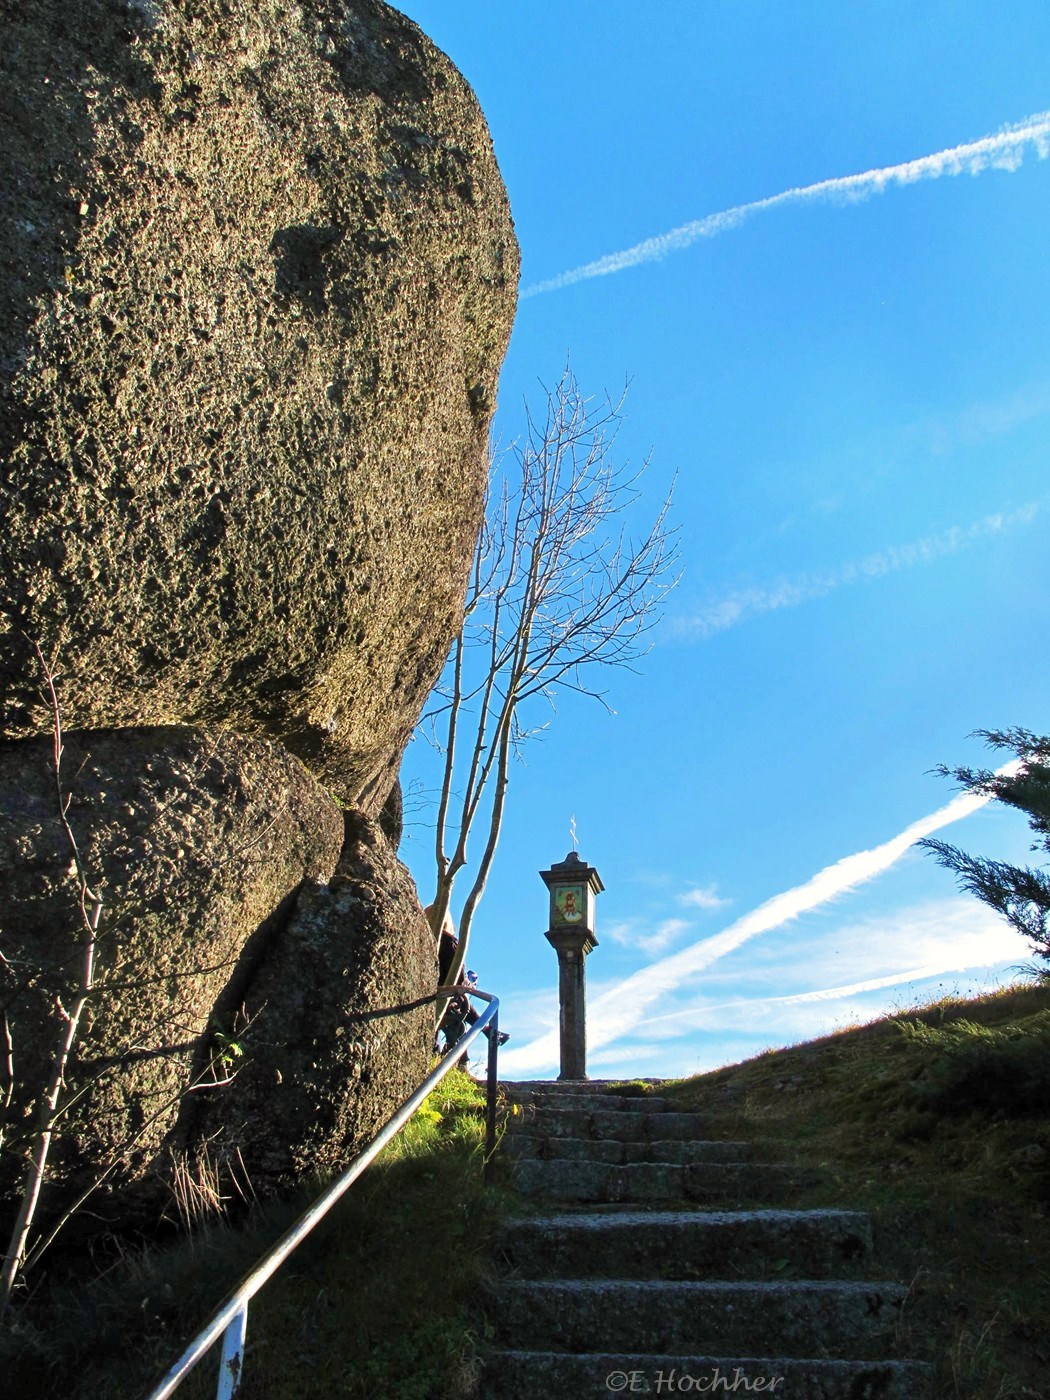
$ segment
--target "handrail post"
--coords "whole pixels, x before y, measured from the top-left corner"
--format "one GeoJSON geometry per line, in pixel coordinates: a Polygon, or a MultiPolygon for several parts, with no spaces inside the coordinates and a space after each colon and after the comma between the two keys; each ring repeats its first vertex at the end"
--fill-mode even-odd
{"type": "Polygon", "coordinates": [[[488,1049],[486,1103],[486,1132],[484,1166],[484,1182],[491,1185],[495,1171],[497,1088],[498,1083],[497,1062],[499,1039],[498,1003],[488,1030],[488,1049]]]}
{"type": "Polygon", "coordinates": [[[248,1306],[247,1299],[240,1311],[235,1314],[224,1330],[216,1400],[235,1400],[240,1388],[244,1364],[244,1352],[248,1306]]]}

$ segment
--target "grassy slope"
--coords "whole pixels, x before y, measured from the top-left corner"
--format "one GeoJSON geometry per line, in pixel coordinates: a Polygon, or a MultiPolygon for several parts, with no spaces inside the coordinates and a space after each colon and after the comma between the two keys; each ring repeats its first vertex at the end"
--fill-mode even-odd
{"type": "MultiPolygon", "coordinates": [[[[1050,1395],[1050,1335],[1045,1323],[1050,1296],[1050,986],[1025,988],[971,1002],[948,1002],[758,1058],[663,1089],[706,1116],[706,1136],[778,1139],[777,1156],[824,1168],[820,1183],[801,1190],[793,1206],[829,1204],[870,1209],[877,1231],[879,1268],[912,1285],[912,1304],[900,1343],[903,1354],[931,1357],[938,1365],[938,1394],[970,1400],[1009,1400],[1050,1395]]],[[[352,1400],[458,1400],[471,1392],[477,1346],[486,1328],[477,1302],[494,1215],[509,1203],[481,1186],[480,1095],[466,1076],[453,1075],[251,1307],[244,1400],[309,1400],[336,1395],[352,1400]]],[[[75,1400],[134,1399],[156,1380],[220,1298],[305,1206],[305,1199],[260,1210],[240,1226],[212,1228],[179,1245],[128,1259],[97,1282],[56,1289],[47,1306],[30,1306],[19,1338],[22,1366],[12,1363],[9,1342],[0,1348],[6,1395],[75,1400]]],[[[177,1393],[189,1400],[214,1395],[214,1357],[177,1393]]]]}
{"type": "MultiPolygon", "coordinates": [[[[500,1198],[482,1186],[483,1097],[468,1076],[454,1070],[400,1134],[250,1306],[245,1381],[239,1400],[389,1400],[456,1400],[470,1393],[482,1320],[474,1305],[484,1269],[489,1228],[500,1198]]],[[[57,1285],[52,1296],[25,1307],[16,1367],[8,1346],[0,1348],[3,1394],[11,1400],[135,1400],[157,1381],[226,1293],[318,1193],[315,1188],[300,1198],[257,1210],[238,1226],[214,1226],[177,1245],[128,1258],[100,1279],[79,1286],[57,1285]]],[[[177,1391],[180,1400],[202,1400],[215,1394],[218,1358],[214,1349],[177,1391]]]]}
{"type": "Polygon", "coordinates": [[[751,1060],[669,1088],[681,1105],[706,1114],[711,1137],[776,1138],[799,1163],[826,1168],[821,1185],[806,1188],[792,1205],[830,1204],[870,1209],[876,1229],[880,1265],[912,1286],[912,1304],[901,1340],[902,1353],[928,1357],[937,1363],[938,1395],[979,1400],[1050,1396],[1050,1090],[1050,984],[1016,989],[970,1002],[948,1001],[751,1060]]]}

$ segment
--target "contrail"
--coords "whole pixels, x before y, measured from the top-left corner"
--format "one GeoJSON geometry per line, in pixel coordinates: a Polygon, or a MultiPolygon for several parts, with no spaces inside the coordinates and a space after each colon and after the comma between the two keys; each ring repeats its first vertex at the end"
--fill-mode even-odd
{"type": "MultiPolygon", "coordinates": [[[[622,1038],[645,1019],[648,1008],[664,994],[679,990],[689,979],[756,936],[775,929],[865,883],[894,865],[917,840],[978,810],[991,798],[965,792],[934,812],[910,824],[902,832],[877,847],[847,856],[817,872],[811,879],[768,900],[718,933],[637,971],[595,1001],[588,1014],[587,1039],[591,1050],[622,1038]]],[[[559,1060],[559,1032],[550,1031],[504,1056],[504,1067],[515,1072],[541,1068],[559,1060]]],[[[1012,775],[1021,767],[1020,760],[1013,760],[996,771],[1002,775],[1012,775]]]]}
{"type": "Polygon", "coordinates": [[[998,512],[965,526],[954,526],[938,534],[926,536],[906,544],[887,548],[823,573],[808,573],[789,578],[767,587],[757,587],[732,593],[708,605],[694,615],[671,620],[671,630],[680,637],[704,639],[735,626],[753,616],[797,606],[823,597],[844,586],[871,580],[950,556],[986,537],[1000,535],[1017,527],[1030,524],[1039,513],[1041,502],[1035,501],[1009,512],[998,512]]]}
{"type": "MultiPolygon", "coordinates": [[[[699,1028],[705,1016],[713,1012],[736,1008],[752,1009],[767,1006],[786,1006],[840,1000],[913,982],[970,970],[975,966],[970,960],[946,963],[943,959],[938,962],[924,965],[902,972],[839,986],[790,995],[737,999],[694,1007],[650,1019],[646,1025],[646,1031],[651,1034],[657,1027],[666,1028],[671,1025],[681,1025],[689,1029],[699,1028]]],[[[994,958],[976,966],[992,967],[1001,962],[1002,958],[994,958]]]]}
{"type": "Polygon", "coordinates": [[[522,289],[522,299],[561,289],[581,281],[611,275],[640,264],[655,261],[740,225],[752,215],[783,205],[813,200],[853,203],[863,201],[893,185],[905,185],[967,173],[975,176],[989,167],[1013,171],[1021,166],[1027,146],[1034,146],[1040,160],[1050,155],[1050,112],[1041,112],[1001,129],[997,133],[903,163],[810,184],[709,215],[522,289]]]}

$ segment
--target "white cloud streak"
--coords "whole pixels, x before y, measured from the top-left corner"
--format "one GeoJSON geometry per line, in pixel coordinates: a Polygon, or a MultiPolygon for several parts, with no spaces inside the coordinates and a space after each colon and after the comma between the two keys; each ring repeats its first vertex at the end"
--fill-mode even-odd
{"type": "Polygon", "coordinates": [[[877,991],[981,968],[995,967],[1011,959],[1023,960],[1031,951],[1023,939],[989,911],[967,900],[967,913],[977,914],[977,923],[960,936],[960,929],[966,929],[966,920],[948,918],[942,931],[942,946],[936,960],[886,975],[869,977],[846,984],[781,995],[742,997],[723,1001],[698,999],[697,1003],[645,1021],[645,1034],[657,1040],[698,1030],[711,1032],[730,1027],[736,1030],[761,1028],[766,1034],[792,1033],[797,1027],[810,1024],[810,1019],[784,1020],[783,1011],[830,1002],[847,1002],[877,991]]]}
{"type": "Polygon", "coordinates": [[[641,935],[637,940],[638,945],[646,954],[655,955],[663,953],[676,942],[680,941],[683,934],[691,930],[692,925],[689,921],[679,918],[668,918],[661,921],[652,933],[641,935]]]}
{"type": "MultiPolygon", "coordinates": [[[[623,1037],[646,1018],[647,1010],[665,994],[681,990],[685,982],[755,937],[775,929],[869,881],[894,865],[916,841],[943,827],[968,816],[989,802],[989,798],[965,792],[934,812],[910,824],[902,832],[877,847],[847,856],[825,867],[805,883],[774,896],[718,933],[641,969],[596,999],[588,1011],[588,1046],[594,1051],[623,1037]]],[[[504,1066],[510,1074],[544,1068],[558,1061],[559,1035],[555,1029],[523,1046],[504,1053],[504,1066]]],[[[1017,760],[997,770],[1001,774],[1015,773],[1021,764],[1017,760]]]]}
{"type": "Polygon", "coordinates": [[[629,919],[615,923],[605,930],[604,936],[623,946],[636,947],[653,956],[663,953],[692,928],[691,921],[672,917],[660,920],[653,929],[651,922],[644,922],[638,919],[629,919]]]}
{"type": "Polygon", "coordinates": [[[1050,155],[1050,112],[1042,112],[1002,128],[999,132],[906,162],[843,177],[834,177],[714,213],[524,288],[520,294],[523,299],[559,290],[582,281],[612,275],[634,266],[655,261],[739,226],[751,216],[780,206],[813,201],[860,203],[894,185],[905,185],[963,174],[976,175],[989,168],[1017,171],[1029,146],[1034,148],[1040,160],[1050,155]]]}
{"type": "Polygon", "coordinates": [[[731,903],[731,899],[720,897],[717,893],[714,885],[703,887],[695,887],[688,890],[678,896],[678,902],[683,905],[708,910],[723,908],[731,903]]]}
{"type": "Polygon", "coordinates": [[[960,448],[971,448],[1012,432],[1019,427],[1050,413],[1050,382],[1040,381],[1022,386],[1008,394],[995,399],[973,402],[952,418],[930,418],[910,425],[904,432],[905,441],[919,446],[921,450],[943,457],[960,448]]]}
{"type": "Polygon", "coordinates": [[[729,629],[754,616],[797,606],[824,597],[842,587],[873,580],[953,555],[986,537],[1001,535],[1018,527],[1030,524],[1039,513],[1040,502],[1031,502],[1013,511],[996,513],[965,526],[956,526],[902,545],[889,547],[822,573],[804,573],[768,586],[738,590],[707,605],[694,615],[669,620],[670,630],[679,636],[703,639],[729,629]]]}

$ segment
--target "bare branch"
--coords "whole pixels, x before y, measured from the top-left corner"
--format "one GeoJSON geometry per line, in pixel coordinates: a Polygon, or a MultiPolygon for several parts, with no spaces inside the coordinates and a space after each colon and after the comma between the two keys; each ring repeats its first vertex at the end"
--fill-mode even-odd
{"type": "Polygon", "coordinates": [[[102,910],[102,898],[91,889],[68,817],[69,799],[62,790],[61,762],[63,751],[61,715],[56,688],[55,657],[48,663],[37,643],[35,647],[51,709],[53,724],[53,766],[58,817],[72,856],[72,867],[77,881],[81,926],[79,940],[81,959],[72,1008],[67,1011],[58,996],[55,1000],[60,1019],[49,1079],[38,1108],[35,1141],[23,1183],[19,1207],[0,1275],[0,1319],[6,1313],[17,1278],[23,1267],[28,1236],[34,1220],[45,1175],[60,1098],[65,1085],[65,1072],[83,1012],[94,985],[94,968],[99,922],[102,910]]]}
{"type": "Polygon", "coordinates": [[[8,1015],[4,1012],[3,1017],[4,1049],[4,1068],[6,1085],[3,1098],[2,1111],[5,1116],[4,1121],[11,1104],[14,1092],[15,1083],[14,1070],[14,1050],[8,1015]]]}
{"type": "Polygon", "coordinates": [[[650,462],[636,469],[612,461],[626,391],[598,403],[583,397],[568,365],[555,387],[544,390],[540,417],[526,405],[524,438],[498,463],[468,588],[464,624],[453,651],[450,674],[427,717],[441,716],[446,736],[436,849],[436,892],[431,917],[445,918],[456,877],[468,864],[467,839],[488,796],[488,830],[461,917],[456,974],[462,966],[474,913],[485,889],[500,834],[512,753],[520,758],[522,746],[547,726],[521,722],[520,706],[541,696],[551,703],[558,687],[591,697],[609,709],[603,690],[589,679],[592,667],[630,667],[648,648],[647,635],[659,620],[661,602],[677,582],[678,541],[667,523],[671,492],[661,506],[654,523],[635,541],[625,523],[640,494],[640,482],[650,462]],[[473,733],[461,782],[457,782],[457,748],[468,724],[473,733]],[[458,828],[449,853],[447,841],[453,791],[457,791],[458,828]]]}

